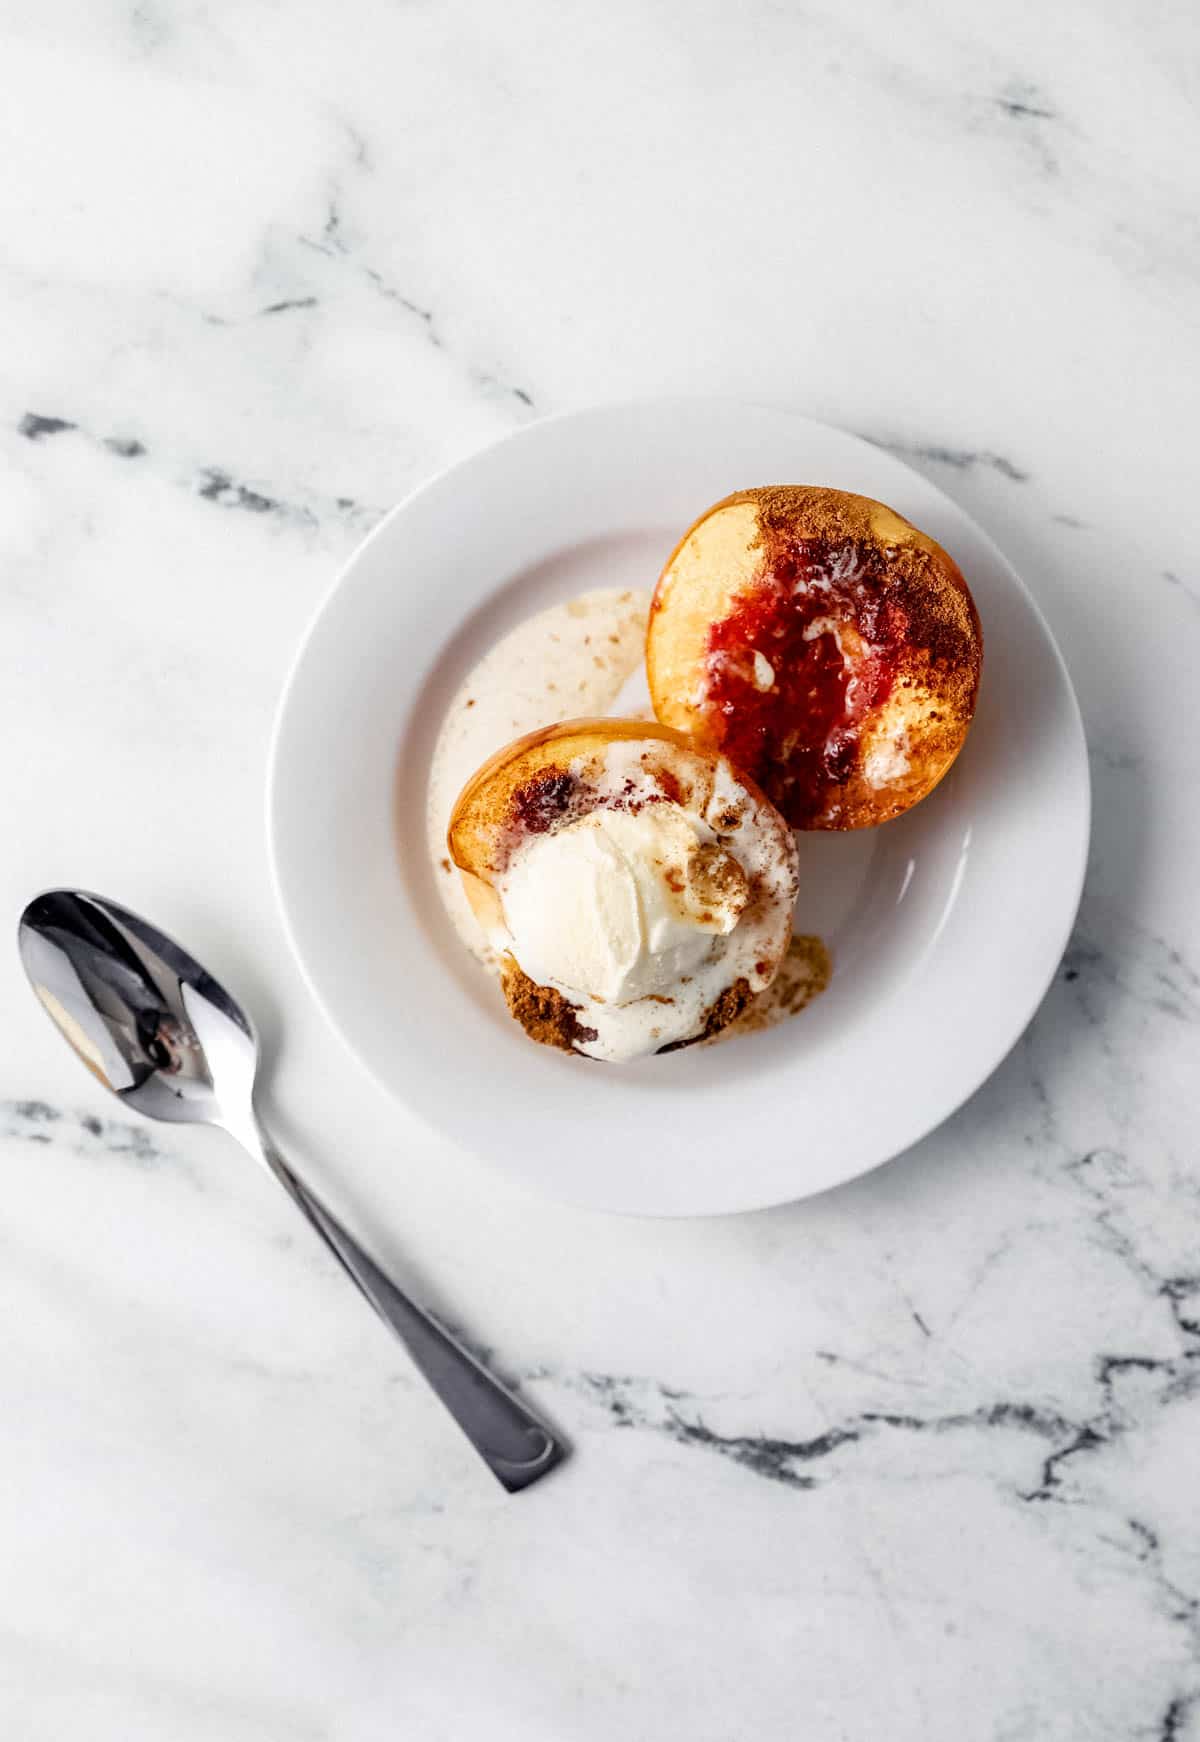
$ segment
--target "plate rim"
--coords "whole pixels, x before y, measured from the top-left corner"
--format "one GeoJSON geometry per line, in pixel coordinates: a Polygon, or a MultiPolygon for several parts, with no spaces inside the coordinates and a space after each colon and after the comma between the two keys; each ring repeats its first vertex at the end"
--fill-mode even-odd
{"type": "Polygon", "coordinates": [[[293,651],[275,705],[267,751],[264,816],[270,885],[292,958],[322,1018],[354,1061],[389,1098],[469,1161],[521,1190],[571,1207],[648,1220],[687,1220],[755,1213],[821,1196],[866,1176],[900,1158],[951,1119],[997,1071],[1019,1043],[1048,995],[1074,929],[1086,882],[1092,830],[1093,790],[1082,711],[1066,660],[1038,600],[994,538],[956,499],[899,455],[855,432],[785,405],[761,399],[702,394],[672,394],[602,400],[533,419],[473,446],[419,481],[387,511],[344,559],[314,605],[293,651]],[[960,1080],[940,1111],[894,1149],[823,1183],[713,1207],[633,1207],[546,1186],[488,1156],[433,1118],[356,1045],[331,1006],[297,934],[279,860],[276,817],[280,788],[280,759],[287,717],[312,645],[341,590],[393,523],[451,476],[549,426],[674,410],[694,412],[701,407],[714,414],[762,413],[825,432],[878,453],[943,498],[967,523],[1036,621],[1056,667],[1068,705],[1071,741],[1076,749],[1080,827],[1074,844],[1075,860],[1056,880],[1067,898],[1059,933],[1017,1028],[990,1063],[960,1080]]]}

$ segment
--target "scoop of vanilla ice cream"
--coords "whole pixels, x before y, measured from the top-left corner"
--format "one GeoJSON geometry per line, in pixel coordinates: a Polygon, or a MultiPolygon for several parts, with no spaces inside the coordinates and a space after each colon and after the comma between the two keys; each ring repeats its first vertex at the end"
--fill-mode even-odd
{"type": "Polygon", "coordinates": [[[648,804],[635,812],[604,807],[592,811],[552,833],[533,836],[515,858],[502,884],[501,897],[511,953],[529,978],[572,995],[619,1007],[644,998],[669,996],[711,956],[715,939],[732,931],[747,900],[747,881],[733,857],[715,845],[705,823],[673,803],[648,804]]]}

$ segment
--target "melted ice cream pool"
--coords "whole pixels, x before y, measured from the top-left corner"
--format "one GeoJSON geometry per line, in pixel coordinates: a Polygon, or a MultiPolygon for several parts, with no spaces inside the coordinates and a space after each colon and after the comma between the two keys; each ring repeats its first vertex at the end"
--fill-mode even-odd
{"type": "Polygon", "coordinates": [[[600,589],[541,611],[504,636],[467,676],[448,707],[432,760],[427,807],[428,844],[440,893],[452,923],[467,948],[493,970],[496,956],[464,894],[460,877],[447,856],[446,836],[453,807],[468,779],[495,751],[526,733],[575,718],[625,715],[650,718],[643,654],[650,593],[624,589],[600,589]],[[628,703],[640,684],[646,700],[644,713],[628,703]]]}

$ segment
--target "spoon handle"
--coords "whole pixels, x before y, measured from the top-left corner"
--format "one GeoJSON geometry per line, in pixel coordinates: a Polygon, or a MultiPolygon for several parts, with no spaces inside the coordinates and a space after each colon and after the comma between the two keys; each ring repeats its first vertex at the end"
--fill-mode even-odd
{"type": "Polygon", "coordinates": [[[516,1493],[539,1480],[566,1457],[567,1446],[432,1318],[393,1283],[308,1187],[299,1180],[260,1128],[256,1133],[261,1154],[269,1168],[377,1313],[403,1343],[414,1362],[506,1491],[516,1493]]]}

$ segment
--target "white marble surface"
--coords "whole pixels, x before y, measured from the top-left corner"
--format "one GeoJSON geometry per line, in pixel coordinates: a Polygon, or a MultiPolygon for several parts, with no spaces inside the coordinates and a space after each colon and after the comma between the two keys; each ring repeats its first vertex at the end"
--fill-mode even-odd
{"type": "Polygon", "coordinates": [[[476,1328],[577,1442],[573,1464],[519,1501],[504,1500],[271,1186],[219,1138],[135,1126],[73,1066],[8,960],[0,970],[3,1336],[0,1340],[0,1734],[27,1742],[338,1742],[791,1737],[852,1742],[1195,1742],[1200,1736],[1200,1175],[1197,664],[1200,660],[1197,15],[1192,7],[885,5],[511,5],[51,0],[1,7],[0,200],[0,914],[52,881],[107,889],[183,934],[257,1004],[278,1054],[269,1090],[282,1133],[346,1214],[453,1316],[476,1328]],[[747,1220],[661,1226],[601,1219],[529,1201],[406,1122],[327,1038],[290,965],[268,891],[261,820],[264,750],[279,683],[306,618],[342,559],[383,508],[437,466],[529,417],[606,397],[684,390],[769,398],[866,433],[913,459],[982,521],[1026,574],[1070,658],[1092,742],[1097,830],[1085,908],[1063,972],[1023,1044],[951,1124],[886,1170],[820,1201],[747,1220]]]}

